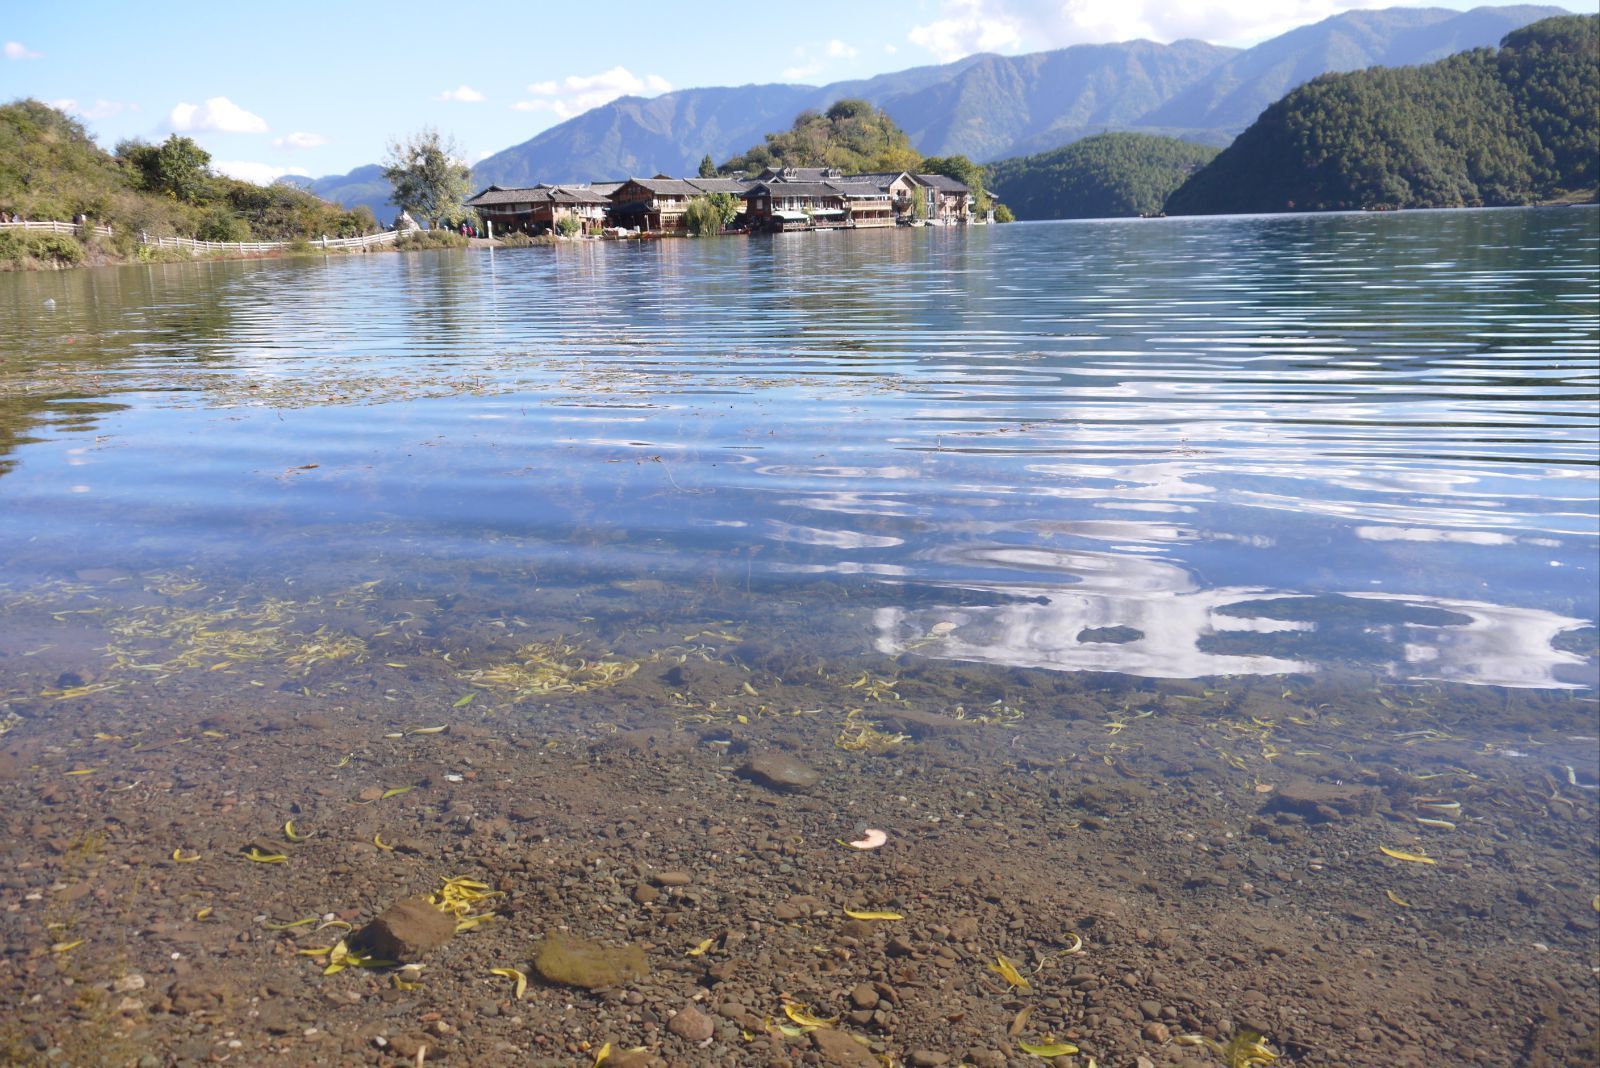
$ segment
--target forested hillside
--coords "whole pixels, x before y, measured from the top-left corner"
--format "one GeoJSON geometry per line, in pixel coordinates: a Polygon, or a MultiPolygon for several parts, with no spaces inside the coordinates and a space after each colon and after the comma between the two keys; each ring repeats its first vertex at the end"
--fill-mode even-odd
{"type": "Polygon", "coordinates": [[[1218,149],[1167,137],[1130,133],[1106,133],[1087,138],[1052,152],[1000,161],[989,166],[989,188],[1020,219],[1057,219],[1125,217],[1159,213],[1169,195],[1217,155],[1218,149]]]}
{"type": "Polygon", "coordinates": [[[765,135],[764,142],[720,164],[718,172],[731,175],[755,175],[769,167],[835,167],[847,173],[885,172],[917,169],[923,159],[903,132],[884,112],[864,100],[848,99],[836,102],[823,113],[811,110],[800,112],[789,129],[765,135]]]}
{"type": "Polygon", "coordinates": [[[1499,50],[1479,49],[1418,68],[1381,68],[1318,78],[1272,106],[1226,150],[1168,198],[1167,212],[1181,214],[1525,204],[1595,191],[1600,153],[1600,16],[1566,16],[1543,20],[1506,35],[1499,50]]]}
{"type": "MultiPolygon", "coordinates": [[[[97,225],[111,225],[125,254],[132,251],[128,243],[141,231],[160,236],[179,235],[219,241],[277,240],[358,234],[376,229],[372,214],[364,210],[346,211],[301,190],[281,185],[265,187],[211,173],[210,156],[189,138],[173,135],[160,145],[131,141],[118,145],[114,155],[101,150],[81,123],[37,100],[20,100],[0,107],[0,209],[27,219],[68,221],[82,213],[97,225]]],[[[84,250],[64,235],[7,235],[0,259],[47,258],[77,261],[84,250]]]]}

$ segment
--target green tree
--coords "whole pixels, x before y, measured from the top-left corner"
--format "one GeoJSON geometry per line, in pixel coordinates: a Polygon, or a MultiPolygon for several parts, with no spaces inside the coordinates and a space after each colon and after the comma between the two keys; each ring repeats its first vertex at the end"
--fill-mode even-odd
{"type": "Polygon", "coordinates": [[[391,201],[417,218],[427,219],[436,229],[442,220],[463,218],[469,214],[463,203],[472,193],[470,170],[462,160],[462,149],[452,138],[442,138],[436,128],[428,127],[402,140],[391,141],[383,165],[383,174],[395,188],[391,201]]]}
{"type": "Polygon", "coordinates": [[[1010,223],[1016,221],[1016,217],[1011,210],[1006,204],[997,202],[994,207],[995,219],[995,223],[1010,223]]]}
{"type": "Polygon", "coordinates": [[[721,233],[724,227],[732,220],[739,210],[737,200],[729,193],[715,193],[691,199],[685,211],[685,222],[689,232],[695,236],[715,236],[721,233]]]}
{"type": "Polygon", "coordinates": [[[698,171],[698,177],[703,178],[712,178],[717,177],[718,173],[717,168],[710,154],[705,154],[699,164],[698,171]]]}

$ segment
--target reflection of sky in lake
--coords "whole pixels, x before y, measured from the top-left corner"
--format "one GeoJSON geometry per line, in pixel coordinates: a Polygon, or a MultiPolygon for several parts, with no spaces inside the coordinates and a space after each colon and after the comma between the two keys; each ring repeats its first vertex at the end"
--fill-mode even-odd
{"type": "Polygon", "coordinates": [[[177,560],[221,572],[411,579],[459,564],[492,572],[531,568],[545,585],[653,576],[689,587],[724,577],[797,591],[821,581],[869,586],[881,610],[861,646],[1032,666],[1185,676],[1361,664],[1400,678],[1567,686],[1594,673],[1555,639],[1596,618],[1597,212],[1577,209],[1058,225],[523,250],[486,255],[375,256],[317,263],[171,265],[0,279],[0,301],[16,312],[0,325],[0,581],[14,585],[100,563],[152,566],[177,560]],[[995,603],[928,605],[928,591],[985,591],[995,603]],[[1141,632],[1133,641],[1078,640],[1082,630],[1118,626],[1141,632]],[[919,639],[940,618],[961,623],[938,644],[919,639]],[[1295,605],[1270,617],[1239,610],[1242,603],[1295,605]]]}

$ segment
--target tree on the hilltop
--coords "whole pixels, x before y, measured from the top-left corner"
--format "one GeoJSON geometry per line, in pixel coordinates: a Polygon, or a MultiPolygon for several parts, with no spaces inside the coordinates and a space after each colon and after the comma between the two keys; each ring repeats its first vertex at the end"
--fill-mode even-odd
{"type": "Polygon", "coordinates": [[[807,109],[798,115],[789,130],[765,135],[765,142],[724,163],[720,171],[757,173],[768,167],[833,167],[849,173],[914,170],[922,160],[905,135],[887,114],[863,99],[843,99],[830,106],[825,113],[807,109]]]}
{"type": "Polygon", "coordinates": [[[194,204],[204,199],[210,190],[210,168],[211,156],[192,139],[174,134],[159,146],[151,145],[141,140],[130,140],[119,143],[116,150],[117,157],[131,170],[136,184],[146,191],[165,194],[183,203],[194,204]]]}
{"type": "Polygon", "coordinates": [[[699,164],[698,171],[698,177],[703,178],[716,178],[718,173],[717,168],[710,154],[705,154],[699,164]]]}
{"type": "Polygon", "coordinates": [[[470,169],[462,160],[462,149],[453,139],[442,138],[436,128],[427,127],[403,140],[391,141],[383,165],[384,176],[395,187],[390,201],[414,217],[428,220],[436,229],[445,218],[453,220],[470,214],[463,204],[472,193],[470,169]]]}

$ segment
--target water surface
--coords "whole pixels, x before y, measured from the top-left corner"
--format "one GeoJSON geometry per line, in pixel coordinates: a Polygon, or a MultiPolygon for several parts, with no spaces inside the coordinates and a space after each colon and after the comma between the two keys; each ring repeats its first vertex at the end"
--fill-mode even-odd
{"type": "Polygon", "coordinates": [[[433,597],[475,580],[486,611],[518,609],[530,588],[591,588],[646,578],[683,591],[744,589],[743,618],[768,645],[787,640],[757,591],[804,602],[820,589],[854,591],[849,613],[825,598],[794,614],[849,650],[1159,677],[1306,672],[1351,664],[1389,678],[1541,687],[1592,685],[1596,582],[1596,212],[1576,209],[1054,224],[422,255],[165,265],[5,277],[0,583],[20,591],[88,569],[134,575],[188,567],[214,588],[291,578],[303,589],[384,580],[433,597]]]}

